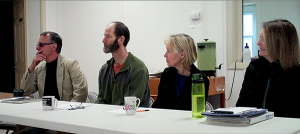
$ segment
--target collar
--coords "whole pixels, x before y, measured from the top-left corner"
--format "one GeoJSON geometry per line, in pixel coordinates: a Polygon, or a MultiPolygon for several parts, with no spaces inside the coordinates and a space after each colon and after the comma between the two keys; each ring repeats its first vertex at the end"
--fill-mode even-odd
{"type": "MultiPolygon", "coordinates": [[[[128,56],[125,61],[122,69],[121,70],[127,69],[132,62],[133,58],[133,57],[132,53],[128,52],[128,56]]],[[[107,65],[111,67],[113,67],[113,66],[115,62],[114,58],[112,57],[111,59],[107,61],[107,65]]]]}

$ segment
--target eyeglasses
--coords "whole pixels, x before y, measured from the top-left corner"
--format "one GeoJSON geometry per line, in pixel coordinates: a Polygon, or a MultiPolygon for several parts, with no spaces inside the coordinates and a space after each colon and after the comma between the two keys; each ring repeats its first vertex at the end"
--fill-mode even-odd
{"type": "Polygon", "coordinates": [[[35,46],[43,47],[45,45],[50,45],[55,43],[40,43],[35,46]]]}
{"type": "Polygon", "coordinates": [[[80,109],[84,109],[86,107],[82,105],[82,101],[79,105],[70,105],[71,108],[67,110],[73,110],[80,109]]]}

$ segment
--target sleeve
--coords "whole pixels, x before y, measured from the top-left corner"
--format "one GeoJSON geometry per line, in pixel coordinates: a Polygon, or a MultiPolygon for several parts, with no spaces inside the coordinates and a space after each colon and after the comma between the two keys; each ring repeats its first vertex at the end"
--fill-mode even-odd
{"type": "Polygon", "coordinates": [[[163,86],[165,82],[166,72],[165,70],[161,75],[160,80],[159,86],[158,87],[158,91],[157,98],[153,104],[152,107],[155,108],[162,108],[167,107],[163,105],[165,104],[162,104],[166,101],[164,99],[169,97],[165,96],[166,92],[165,94],[165,89],[163,87],[165,86],[163,86]]]}
{"type": "Polygon", "coordinates": [[[70,71],[70,76],[72,80],[72,85],[74,90],[73,92],[74,96],[71,101],[82,102],[86,102],[88,93],[88,86],[86,77],[82,70],[80,68],[78,61],[75,60],[75,61],[71,67],[69,73],[70,71]]]}
{"type": "Polygon", "coordinates": [[[97,104],[109,104],[105,97],[106,91],[105,92],[106,88],[105,85],[104,80],[107,80],[107,76],[106,76],[107,74],[106,73],[110,74],[111,72],[110,73],[110,68],[107,63],[103,65],[102,66],[100,70],[99,69],[98,80],[98,97],[96,101],[94,102],[97,104]]]}
{"type": "Polygon", "coordinates": [[[248,87],[250,79],[249,80],[251,70],[250,67],[251,66],[248,66],[245,73],[243,83],[242,82],[242,87],[239,94],[239,97],[236,104],[237,107],[242,106],[249,106],[249,100],[247,99],[248,93],[247,94],[248,90],[249,87],[248,87]]]}
{"type": "Polygon", "coordinates": [[[97,100],[94,102],[97,104],[105,104],[105,103],[102,96],[102,91],[100,90],[103,90],[101,83],[101,73],[102,67],[99,72],[98,78],[98,82],[99,92],[97,100]]]}
{"type": "Polygon", "coordinates": [[[37,69],[33,70],[34,71],[30,73],[28,69],[27,70],[24,75],[21,81],[21,83],[20,88],[24,90],[24,96],[27,96],[37,91],[37,79],[36,70],[37,69]]]}
{"type": "MultiPolygon", "coordinates": [[[[148,85],[149,79],[149,74],[146,68],[141,68],[136,70],[132,73],[132,74],[130,82],[128,84],[127,90],[125,91],[128,91],[128,96],[135,96],[141,100],[141,107],[144,99],[150,98],[150,94],[149,92],[148,96],[144,96],[144,93],[148,93],[144,91],[149,90],[149,83],[148,85]],[[147,98],[144,98],[145,97],[147,98]]],[[[145,101],[148,102],[150,101],[145,101]]]]}

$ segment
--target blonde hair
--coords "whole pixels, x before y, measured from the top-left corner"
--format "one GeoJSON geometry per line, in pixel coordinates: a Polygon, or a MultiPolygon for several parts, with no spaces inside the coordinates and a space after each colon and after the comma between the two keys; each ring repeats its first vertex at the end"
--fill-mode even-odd
{"type": "Polygon", "coordinates": [[[171,45],[174,49],[176,52],[180,52],[184,51],[186,55],[181,62],[183,65],[188,66],[189,66],[194,63],[197,59],[197,53],[194,41],[189,35],[184,34],[180,33],[180,34],[171,35],[164,40],[165,45],[171,45]]]}
{"type": "Polygon", "coordinates": [[[271,58],[275,61],[279,60],[280,63],[282,67],[285,71],[292,68],[300,66],[299,65],[299,40],[297,32],[293,24],[287,20],[283,19],[276,19],[271,21],[265,22],[263,23],[263,27],[265,34],[265,38],[264,36],[266,46],[269,54],[271,58]]]}

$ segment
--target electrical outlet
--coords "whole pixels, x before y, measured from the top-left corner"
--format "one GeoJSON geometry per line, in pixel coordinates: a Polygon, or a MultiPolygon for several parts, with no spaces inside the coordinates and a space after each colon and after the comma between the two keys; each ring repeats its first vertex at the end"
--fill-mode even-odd
{"type": "Polygon", "coordinates": [[[201,27],[200,20],[192,20],[191,23],[191,28],[194,28],[201,27]]]}

